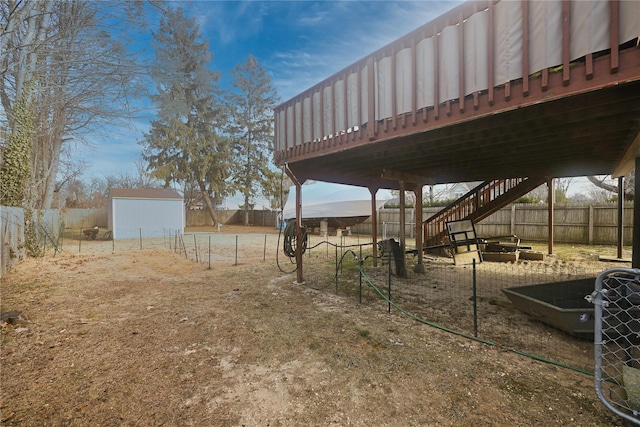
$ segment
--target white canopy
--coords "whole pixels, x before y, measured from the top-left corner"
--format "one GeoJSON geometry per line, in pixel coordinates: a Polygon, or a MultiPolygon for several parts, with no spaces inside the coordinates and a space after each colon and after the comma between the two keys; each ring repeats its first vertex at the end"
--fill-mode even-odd
{"type": "MultiPolygon", "coordinates": [[[[333,218],[367,216],[371,216],[371,192],[366,188],[316,181],[302,185],[302,219],[313,218],[333,218]]],[[[295,218],[296,188],[292,185],[289,192],[288,198],[283,211],[283,219],[295,218]]],[[[388,190],[379,190],[376,194],[376,209],[380,209],[392,196],[388,190]]]]}

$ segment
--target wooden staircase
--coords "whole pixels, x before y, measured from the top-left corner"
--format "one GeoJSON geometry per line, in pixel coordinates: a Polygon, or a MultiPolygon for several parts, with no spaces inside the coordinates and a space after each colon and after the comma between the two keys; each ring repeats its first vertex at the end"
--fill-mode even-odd
{"type": "Polygon", "coordinates": [[[424,242],[425,247],[441,244],[447,234],[446,223],[450,221],[469,219],[476,223],[528,193],[546,182],[548,178],[512,178],[487,181],[479,185],[423,222],[424,242]]]}

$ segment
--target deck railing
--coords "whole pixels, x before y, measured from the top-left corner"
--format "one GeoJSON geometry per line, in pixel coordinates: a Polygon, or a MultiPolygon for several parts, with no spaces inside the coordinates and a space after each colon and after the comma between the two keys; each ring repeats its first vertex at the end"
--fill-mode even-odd
{"type": "Polygon", "coordinates": [[[514,108],[523,103],[551,99],[566,93],[597,88],[626,78],[622,72],[623,52],[635,49],[640,27],[640,2],[635,0],[584,1],[580,0],[485,0],[466,2],[346,68],[275,108],[275,159],[278,164],[359,144],[445,125],[451,122],[474,118],[481,111],[514,108]]]}
{"type": "Polygon", "coordinates": [[[467,218],[482,207],[508,191],[523,181],[523,178],[503,179],[488,181],[479,185],[423,222],[425,243],[430,244],[437,244],[436,240],[440,240],[446,232],[446,222],[460,220],[467,218]]]}
{"type": "Polygon", "coordinates": [[[546,178],[510,178],[508,179],[498,179],[485,182],[479,185],[458,199],[442,209],[427,219],[423,223],[424,242],[426,246],[439,244],[447,234],[446,223],[450,221],[456,221],[464,219],[470,219],[477,223],[512,202],[528,192],[534,189],[544,182],[546,178]]]}

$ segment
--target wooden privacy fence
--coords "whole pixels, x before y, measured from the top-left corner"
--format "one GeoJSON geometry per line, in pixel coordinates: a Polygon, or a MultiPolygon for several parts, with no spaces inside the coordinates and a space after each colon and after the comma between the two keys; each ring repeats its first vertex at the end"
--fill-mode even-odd
{"type": "MultiPolygon", "coordinates": [[[[96,226],[104,229],[108,227],[107,220],[107,211],[103,208],[96,208],[92,209],[72,209],[52,210],[52,212],[59,212],[60,220],[64,222],[65,229],[87,229],[96,226]]],[[[249,224],[259,226],[276,226],[278,212],[269,210],[253,210],[249,212],[249,224]]],[[[186,210],[185,220],[186,222],[186,227],[207,226],[213,226],[213,222],[207,210],[186,210]]],[[[219,220],[223,224],[242,224],[244,221],[244,212],[239,210],[215,210],[219,220]]]]}
{"type": "MultiPolygon", "coordinates": [[[[556,206],[554,212],[554,241],[560,243],[597,244],[617,245],[617,206],[613,204],[605,205],[571,206],[556,206]]],[[[546,241],[548,236],[547,226],[548,216],[548,205],[514,204],[493,214],[476,225],[477,234],[484,237],[514,235],[524,240],[533,241],[546,241]]],[[[0,206],[0,278],[13,263],[24,256],[23,246],[24,242],[24,214],[22,209],[0,206]]],[[[59,232],[58,227],[64,220],[66,229],[74,226],[78,229],[78,221],[104,227],[101,217],[106,216],[106,211],[98,209],[69,209],[64,211],[51,210],[35,214],[38,221],[53,235],[59,232]]],[[[387,238],[399,236],[399,209],[381,209],[378,214],[378,229],[381,236],[384,232],[387,238]]],[[[277,211],[255,210],[250,213],[250,224],[260,226],[276,226],[277,211]]],[[[632,243],[633,209],[631,205],[623,211],[623,241],[628,244],[632,243]]],[[[187,226],[210,225],[211,221],[206,211],[187,211],[187,226]]],[[[415,209],[406,209],[406,236],[415,237],[415,209]]],[[[217,211],[228,224],[242,223],[242,211],[217,211]]],[[[371,219],[363,223],[351,228],[352,232],[359,234],[371,234],[371,219]]],[[[423,208],[423,218],[427,218],[440,210],[439,206],[423,208]]]]}
{"type": "MultiPolygon", "coordinates": [[[[605,205],[569,206],[556,205],[554,213],[554,241],[561,243],[603,244],[617,244],[617,205],[611,203],[605,205]]],[[[547,233],[548,209],[546,204],[512,204],[476,224],[478,234],[485,237],[511,235],[516,235],[522,239],[533,241],[547,241],[547,233]]],[[[106,211],[102,209],[66,209],[60,212],[61,220],[65,221],[65,228],[89,228],[95,225],[106,229],[106,211]]],[[[390,237],[399,236],[399,209],[380,209],[378,216],[378,232],[382,236],[384,232],[390,237]]],[[[250,212],[249,221],[251,225],[276,227],[278,211],[254,210],[250,212]]],[[[186,210],[186,227],[211,226],[212,221],[207,210],[186,210]]],[[[221,210],[216,212],[222,224],[243,224],[244,212],[237,210],[221,210]]],[[[624,242],[631,243],[632,239],[633,213],[632,205],[624,209],[624,242]]],[[[406,236],[415,237],[415,209],[406,209],[406,236]]],[[[363,234],[371,234],[371,223],[370,219],[361,224],[352,228],[352,232],[363,234]]],[[[423,218],[427,218],[439,211],[441,207],[424,207],[423,218]]]]}
{"type": "MultiPolygon", "coordinates": [[[[597,244],[617,244],[617,204],[604,205],[572,206],[555,206],[554,215],[554,241],[560,243],[597,244]]],[[[546,241],[548,237],[548,208],[546,204],[535,205],[529,204],[512,204],[476,224],[477,235],[485,237],[515,235],[524,240],[535,241],[546,241]]],[[[387,237],[399,236],[399,209],[381,209],[378,214],[378,229],[381,236],[385,231],[387,237]]],[[[623,241],[628,244],[632,243],[633,207],[624,208],[623,221],[623,241]]],[[[406,227],[405,234],[410,237],[415,237],[415,209],[406,209],[406,227]]],[[[362,234],[371,234],[371,219],[351,228],[352,232],[362,234]]],[[[423,218],[427,218],[439,211],[440,207],[425,207],[423,211],[423,218]]]]}
{"type": "Polygon", "coordinates": [[[66,228],[79,229],[87,229],[96,226],[102,228],[107,228],[107,211],[103,208],[88,208],[86,209],[61,209],[61,216],[66,228]]]}
{"type": "MultiPolygon", "coordinates": [[[[276,227],[278,212],[270,210],[251,210],[249,213],[249,224],[256,226],[272,226],[276,227]]],[[[207,210],[186,210],[186,227],[209,226],[214,226],[213,222],[207,210]]],[[[216,214],[221,224],[244,224],[244,211],[238,210],[216,210],[216,214]]]]}

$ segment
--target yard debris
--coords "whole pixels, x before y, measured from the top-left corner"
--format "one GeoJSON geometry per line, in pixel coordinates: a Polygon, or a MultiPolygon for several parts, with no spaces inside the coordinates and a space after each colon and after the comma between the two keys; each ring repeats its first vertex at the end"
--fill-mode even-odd
{"type": "Polygon", "coordinates": [[[20,312],[16,310],[11,310],[13,311],[4,312],[0,312],[0,323],[14,324],[20,321],[24,320],[20,312]]]}

